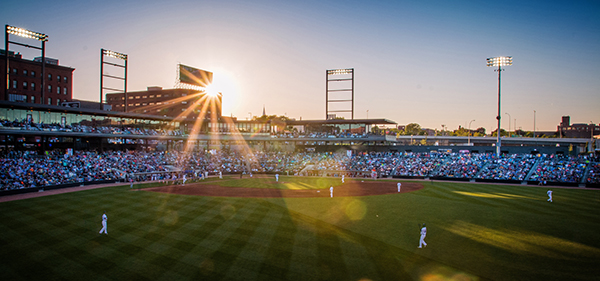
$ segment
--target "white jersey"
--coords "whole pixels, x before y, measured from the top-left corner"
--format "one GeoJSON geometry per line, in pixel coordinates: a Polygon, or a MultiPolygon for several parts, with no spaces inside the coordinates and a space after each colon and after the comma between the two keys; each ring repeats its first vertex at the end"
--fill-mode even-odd
{"type": "Polygon", "coordinates": [[[550,190],[547,191],[548,196],[552,196],[552,191],[550,190]]]}
{"type": "Polygon", "coordinates": [[[422,227],[421,230],[421,235],[424,236],[426,235],[427,231],[426,227],[422,227]]]}
{"type": "Polygon", "coordinates": [[[102,221],[105,222],[107,221],[107,216],[108,215],[104,214],[102,216],[102,221]]]}

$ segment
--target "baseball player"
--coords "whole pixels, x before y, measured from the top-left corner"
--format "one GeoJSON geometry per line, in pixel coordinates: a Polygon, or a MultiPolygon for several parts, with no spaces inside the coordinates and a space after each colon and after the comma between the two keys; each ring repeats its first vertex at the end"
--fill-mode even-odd
{"type": "Polygon", "coordinates": [[[102,216],[102,228],[99,233],[102,234],[104,232],[106,235],[107,233],[107,216],[105,211],[104,214],[102,216]]]}
{"type": "Polygon", "coordinates": [[[331,186],[330,189],[330,197],[333,198],[333,186],[331,186]]]}
{"type": "Polygon", "coordinates": [[[205,171],[205,175],[204,179],[207,179],[208,177],[209,172],[207,171],[205,171]]]}
{"type": "Polygon", "coordinates": [[[181,184],[185,185],[186,180],[187,182],[186,174],[184,174],[182,180],[183,183],[181,184]]]}
{"type": "Polygon", "coordinates": [[[344,183],[345,175],[342,175],[341,178],[341,182],[344,183]]]}
{"type": "Polygon", "coordinates": [[[552,202],[553,202],[552,195],[553,191],[552,190],[548,190],[547,193],[548,197],[549,197],[547,201],[552,202]]]}
{"type": "Polygon", "coordinates": [[[222,171],[219,171],[219,179],[220,179],[224,178],[222,176],[222,171]]]}
{"type": "Polygon", "coordinates": [[[424,240],[426,236],[427,230],[425,223],[424,222],[420,231],[421,236],[420,237],[419,247],[417,248],[422,248],[424,245],[426,248],[427,244],[424,240]]]}
{"type": "Polygon", "coordinates": [[[278,182],[279,176],[277,173],[275,176],[276,182],[278,182]]]}
{"type": "Polygon", "coordinates": [[[399,182],[398,181],[397,186],[398,192],[401,192],[401,183],[399,182]]]}

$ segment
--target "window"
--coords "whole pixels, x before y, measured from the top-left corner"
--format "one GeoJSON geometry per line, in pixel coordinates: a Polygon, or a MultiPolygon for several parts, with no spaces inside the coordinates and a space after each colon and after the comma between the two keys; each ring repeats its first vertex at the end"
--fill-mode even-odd
{"type": "Polygon", "coordinates": [[[153,95],[148,96],[151,98],[152,98],[156,97],[153,95]]]}
{"type": "Polygon", "coordinates": [[[35,96],[31,95],[33,96],[30,96],[30,101],[31,103],[35,103],[35,96]]]}
{"type": "Polygon", "coordinates": [[[133,96],[129,96],[128,99],[133,99],[134,97],[133,96]]]}
{"type": "Polygon", "coordinates": [[[61,90],[60,86],[58,86],[57,89],[57,94],[60,94],[61,93],[60,89],[61,90]]]}
{"type": "Polygon", "coordinates": [[[66,95],[68,94],[68,91],[66,87],[64,87],[63,90],[63,94],[66,95]]]}
{"type": "Polygon", "coordinates": [[[48,80],[52,81],[50,80],[52,80],[52,75],[50,74],[48,74],[48,80]]]}
{"type": "Polygon", "coordinates": [[[13,80],[13,88],[15,88],[16,90],[17,86],[17,80],[13,80]]]}
{"type": "Polygon", "coordinates": [[[135,99],[140,99],[140,96],[135,96],[135,99]]]}
{"type": "Polygon", "coordinates": [[[136,103],[135,106],[140,106],[140,103],[136,103]]]}
{"type": "Polygon", "coordinates": [[[143,96],[142,98],[146,99],[147,97],[148,96],[143,96]]]}
{"type": "Polygon", "coordinates": [[[31,82],[30,85],[32,91],[35,91],[35,83],[33,82],[31,82]]]}
{"type": "Polygon", "coordinates": [[[61,76],[57,75],[57,82],[61,82],[61,76]]]}
{"type": "Polygon", "coordinates": [[[58,99],[56,101],[56,105],[60,105],[61,101],[62,100],[58,99]]]}
{"type": "Polygon", "coordinates": [[[148,104],[146,103],[142,103],[143,106],[146,106],[148,104]]]}
{"type": "Polygon", "coordinates": [[[50,92],[51,94],[52,90],[52,86],[50,85],[48,85],[48,92],[50,92]]]}
{"type": "Polygon", "coordinates": [[[15,74],[16,75],[18,71],[16,68],[13,68],[13,74],[15,74]]]}
{"type": "Polygon", "coordinates": [[[150,105],[154,105],[156,103],[152,102],[150,103],[148,104],[150,105]]]}
{"type": "Polygon", "coordinates": [[[52,99],[50,98],[48,98],[48,105],[52,105],[51,104],[52,99]]]}
{"type": "Polygon", "coordinates": [[[155,96],[158,98],[162,96],[162,95],[159,94],[155,96]]]}
{"type": "Polygon", "coordinates": [[[32,77],[35,77],[35,71],[31,71],[30,73],[32,77]]]}
{"type": "Polygon", "coordinates": [[[27,82],[23,82],[23,89],[27,89],[28,87],[28,83],[27,82]]]}
{"type": "Polygon", "coordinates": [[[26,76],[28,75],[28,71],[27,70],[23,70],[23,75],[26,76]]]}
{"type": "Polygon", "coordinates": [[[63,77],[63,82],[66,83],[68,82],[66,81],[68,81],[66,76],[63,77]]]}
{"type": "Polygon", "coordinates": [[[183,101],[180,103],[184,104],[187,104],[187,101],[183,101]]]}

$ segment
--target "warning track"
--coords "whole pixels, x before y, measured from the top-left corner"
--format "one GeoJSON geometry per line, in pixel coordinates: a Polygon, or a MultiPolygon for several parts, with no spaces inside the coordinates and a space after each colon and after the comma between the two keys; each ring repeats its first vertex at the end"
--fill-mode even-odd
{"type": "MultiPolygon", "coordinates": [[[[191,184],[148,188],[142,189],[145,191],[174,194],[203,196],[226,197],[272,198],[305,198],[330,197],[329,189],[292,189],[258,188],[227,187],[216,185],[193,183],[191,184]]],[[[365,182],[353,181],[348,181],[350,182],[334,187],[334,197],[344,197],[369,196],[391,194],[397,194],[397,182],[379,181],[369,181],[365,182]]],[[[401,185],[401,193],[405,193],[415,191],[423,188],[422,183],[406,182],[401,185]]]]}

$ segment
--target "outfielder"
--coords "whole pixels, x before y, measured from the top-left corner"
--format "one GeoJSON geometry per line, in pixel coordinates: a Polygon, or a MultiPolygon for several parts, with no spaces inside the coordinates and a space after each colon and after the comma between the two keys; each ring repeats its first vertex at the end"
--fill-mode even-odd
{"type": "Polygon", "coordinates": [[[552,193],[553,193],[552,190],[548,190],[547,193],[548,197],[549,197],[547,201],[552,202],[553,202],[552,193]]]}
{"type": "Polygon", "coordinates": [[[107,233],[107,216],[105,211],[104,214],[102,216],[102,228],[99,233],[102,234],[104,232],[106,235],[107,233]]]}
{"type": "Polygon", "coordinates": [[[186,174],[184,174],[182,178],[182,183],[183,181],[182,185],[185,185],[186,180],[187,182],[186,174]]]}
{"type": "Polygon", "coordinates": [[[399,181],[397,184],[398,192],[401,192],[401,184],[399,181]]]}
{"type": "Polygon", "coordinates": [[[420,231],[421,236],[420,237],[419,247],[417,248],[422,248],[424,245],[426,248],[427,244],[424,240],[426,236],[427,230],[425,223],[424,222],[420,231]]]}
{"type": "Polygon", "coordinates": [[[279,176],[280,175],[276,174],[275,175],[276,182],[278,182],[279,176]]]}
{"type": "Polygon", "coordinates": [[[333,198],[333,186],[331,186],[330,189],[330,197],[333,198]]]}
{"type": "Polygon", "coordinates": [[[344,181],[345,175],[342,175],[341,178],[341,182],[344,183],[344,181]]]}
{"type": "Polygon", "coordinates": [[[222,176],[222,171],[219,171],[219,179],[220,179],[224,178],[222,176]]]}

